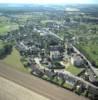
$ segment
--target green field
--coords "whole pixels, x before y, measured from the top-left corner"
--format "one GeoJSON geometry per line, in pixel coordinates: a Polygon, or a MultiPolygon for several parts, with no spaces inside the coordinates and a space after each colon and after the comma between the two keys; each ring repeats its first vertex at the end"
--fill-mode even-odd
{"type": "Polygon", "coordinates": [[[12,67],[23,72],[29,72],[29,69],[24,67],[20,60],[21,58],[21,57],[18,51],[14,48],[13,49],[13,50],[11,54],[6,57],[6,58],[2,60],[3,62],[11,67],[12,67]]]}
{"type": "Polygon", "coordinates": [[[18,25],[14,23],[10,23],[12,24],[3,24],[1,25],[0,23],[0,35],[6,34],[6,32],[8,32],[12,30],[18,29],[18,25]]]}
{"type": "Polygon", "coordinates": [[[43,24],[47,23],[52,22],[60,24],[62,23],[62,21],[52,20],[42,20],[41,23],[43,24]]]}
{"type": "Polygon", "coordinates": [[[95,44],[91,43],[89,44],[82,45],[80,46],[84,49],[82,50],[86,50],[85,51],[89,56],[91,59],[95,61],[98,66],[98,44],[95,44]]]}
{"type": "Polygon", "coordinates": [[[79,68],[72,65],[69,65],[71,66],[67,66],[69,67],[65,69],[65,70],[70,72],[75,75],[79,74],[82,70],[82,68],[79,68]]]}
{"type": "Polygon", "coordinates": [[[0,16],[0,35],[6,34],[8,32],[12,30],[18,29],[18,24],[15,22],[11,21],[11,18],[3,16],[0,16]]]}

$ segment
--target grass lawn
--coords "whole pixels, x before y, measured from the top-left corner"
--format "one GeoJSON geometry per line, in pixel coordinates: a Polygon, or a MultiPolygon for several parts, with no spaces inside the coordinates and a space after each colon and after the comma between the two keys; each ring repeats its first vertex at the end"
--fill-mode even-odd
{"type": "Polygon", "coordinates": [[[67,83],[63,83],[65,84],[63,85],[65,88],[72,89],[73,87],[73,86],[67,83]]]}
{"type": "Polygon", "coordinates": [[[68,68],[65,69],[65,70],[70,72],[75,75],[79,74],[81,72],[82,68],[79,68],[72,65],[69,65],[68,68]]]}
{"type": "Polygon", "coordinates": [[[14,48],[13,49],[13,50],[11,54],[9,55],[4,59],[2,61],[11,67],[12,67],[23,72],[29,72],[29,69],[24,67],[20,60],[21,57],[18,51],[14,48]]]}

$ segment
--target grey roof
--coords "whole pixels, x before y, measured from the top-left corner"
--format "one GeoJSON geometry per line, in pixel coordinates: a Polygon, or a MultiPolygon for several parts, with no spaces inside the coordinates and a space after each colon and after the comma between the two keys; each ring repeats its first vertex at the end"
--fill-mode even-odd
{"type": "Polygon", "coordinates": [[[64,49],[60,46],[50,46],[50,51],[61,51],[59,50],[64,49]]]}

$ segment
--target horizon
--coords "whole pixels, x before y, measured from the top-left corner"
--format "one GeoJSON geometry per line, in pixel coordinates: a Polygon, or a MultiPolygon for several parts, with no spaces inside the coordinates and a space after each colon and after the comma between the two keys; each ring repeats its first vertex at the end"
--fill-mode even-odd
{"type": "Polygon", "coordinates": [[[0,4],[59,4],[57,5],[62,4],[98,4],[98,0],[69,0],[71,1],[63,0],[34,0],[36,1],[32,0],[20,0],[22,1],[18,0],[13,0],[15,1],[11,0],[6,0],[8,1],[4,0],[2,0],[4,1],[0,0],[0,4]]]}

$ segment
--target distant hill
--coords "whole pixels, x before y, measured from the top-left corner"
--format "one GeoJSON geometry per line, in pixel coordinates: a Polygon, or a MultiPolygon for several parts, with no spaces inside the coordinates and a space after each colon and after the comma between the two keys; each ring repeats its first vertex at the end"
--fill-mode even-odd
{"type": "Polygon", "coordinates": [[[80,11],[87,12],[98,12],[98,5],[92,4],[83,4],[85,5],[81,4],[77,4],[65,5],[66,4],[62,5],[56,5],[48,4],[50,5],[46,4],[48,5],[33,4],[15,4],[3,3],[1,4],[0,5],[0,12],[15,11],[21,11],[19,12],[24,11],[55,11],[62,10],[62,12],[65,8],[70,7],[72,7],[80,9],[80,11]]]}

